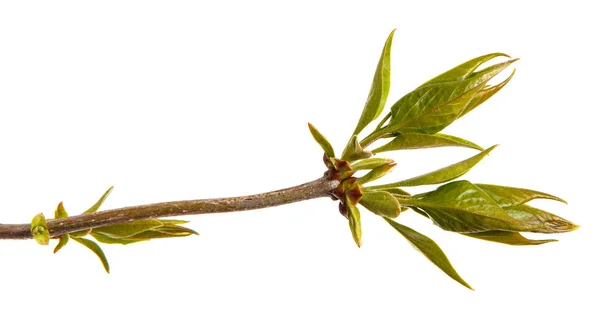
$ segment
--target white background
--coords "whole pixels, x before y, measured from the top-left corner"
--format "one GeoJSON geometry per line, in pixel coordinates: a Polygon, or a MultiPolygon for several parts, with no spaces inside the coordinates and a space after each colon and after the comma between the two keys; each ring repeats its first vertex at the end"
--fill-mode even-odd
{"type": "MultiPolygon", "coordinates": [[[[598,225],[597,132],[598,20],[592,1],[500,2],[428,1],[309,2],[222,1],[218,2],[130,1],[1,1],[0,12],[0,223],[25,223],[41,211],[49,217],[60,200],[73,215],[89,207],[110,184],[116,187],[105,208],[173,200],[241,195],[283,188],[314,179],[324,171],[320,149],[311,139],[305,123],[315,123],[340,152],[360,114],[382,46],[390,30],[397,28],[392,54],[391,102],[435,75],[469,59],[490,52],[504,52],[520,58],[514,80],[491,100],[443,132],[462,136],[485,146],[501,145],[465,177],[471,181],[531,188],[558,195],[571,203],[540,202],[536,204],[582,225],[577,232],[553,236],[561,241],[535,247],[515,247],[479,241],[443,231],[413,212],[401,215],[400,221],[437,240],[461,275],[477,290],[469,291],[441,273],[382,220],[363,212],[364,247],[357,249],[334,201],[321,199],[265,210],[242,213],[186,217],[202,236],[104,248],[113,271],[106,275],[95,255],[73,242],[57,255],[31,241],[0,241],[0,329],[5,330],[145,329],[152,330],[434,330],[523,330],[529,328],[552,330],[598,330],[598,225]]],[[[444,166],[472,155],[473,151],[449,148],[420,152],[400,152],[390,155],[400,164],[387,180],[401,179],[444,166]]]]}

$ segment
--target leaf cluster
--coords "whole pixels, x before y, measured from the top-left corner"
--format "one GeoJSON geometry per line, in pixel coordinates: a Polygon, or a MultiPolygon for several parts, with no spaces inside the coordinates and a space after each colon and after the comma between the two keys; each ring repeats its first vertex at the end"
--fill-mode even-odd
{"type": "Polygon", "coordinates": [[[354,242],[360,247],[362,243],[361,215],[358,205],[381,217],[446,274],[466,287],[471,288],[457,273],[442,250],[432,239],[394,220],[404,211],[411,210],[429,219],[440,228],[474,238],[511,245],[537,245],[553,241],[553,239],[534,240],[523,237],[522,232],[557,233],[575,230],[578,226],[558,216],[525,204],[534,199],[549,199],[564,202],[564,200],[549,194],[528,189],[484,184],[473,184],[464,180],[456,180],[475,166],[497,146],[483,148],[471,141],[439,132],[483,103],[507,85],[515,71],[499,83],[491,85],[490,81],[516,61],[503,53],[493,53],[471,59],[425,82],[393,104],[373,131],[360,140],[362,131],[383,113],[390,87],[392,31],[385,42],[362,113],[340,157],[336,158],[334,149],[325,137],[310,123],[309,127],[312,135],[324,151],[324,161],[330,177],[341,180],[341,184],[331,194],[339,202],[340,213],[347,218],[354,242]],[[397,151],[441,147],[459,147],[477,150],[478,153],[469,158],[428,173],[388,184],[368,185],[389,173],[396,164],[393,159],[373,157],[378,154],[397,151]],[[405,191],[406,187],[443,184],[434,190],[413,195],[405,191]],[[489,65],[491,60],[505,58],[502,62],[489,65]],[[383,142],[369,151],[369,146],[376,142],[383,142]]]}
{"type": "MultiPolygon", "coordinates": [[[[145,219],[121,224],[105,226],[86,230],[68,233],[58,237],[58,243],[53,251],[56,253],[64,247],[71,239],[89,249],[97,255],[107,273],[110,273],[110,267],[107,259],[103,251],[98,243],[109,244],[120,244],[124,245],[146,241],[153,239],[183,237],[193,234],[198,234],[194,230],[181,226],[181,225],[189,222],[179,220],[145,219]],[[90,239],[89,237],[93,237],[96,241],[90,239]]],[[[48,229],[45,218],[42,214],[38,214],[33,219],[31,223],[31,232],[37,242],[42,245],[48,245],[50,239],[54,239],[48,229]]],[[[88,214],[97,212],[112,191],[113,187],[110,187],[100,198],[96,203],[82,213],[88,214]]],[[[54,214],[55,219],[67,218],[69,215],[64,206],[63,202],[59,202],[54,214]]]]}

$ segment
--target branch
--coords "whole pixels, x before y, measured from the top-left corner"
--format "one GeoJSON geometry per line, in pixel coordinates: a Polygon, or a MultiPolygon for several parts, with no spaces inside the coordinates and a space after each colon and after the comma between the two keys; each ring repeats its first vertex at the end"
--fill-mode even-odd
{"type": "MultiPolygon", "coordinates": [[[[237,197],[225,198],[192,200],[167,202],[128,207],[85,214],[65,218],[48,220],[47,224],[50,236],[55,238],[68,233],[110,225],[121,224],[144,219],[169,217],[174,216],[232,212],[266,208],[312,199],[329,196],[331,191],[339,185],[340,181],[325,176],[316,180],[289,188],[260,194],[237,197]]],[[[30,230],[30,223],[25,224],[0,224],[0,239],[33,239],[30,230]]]]}

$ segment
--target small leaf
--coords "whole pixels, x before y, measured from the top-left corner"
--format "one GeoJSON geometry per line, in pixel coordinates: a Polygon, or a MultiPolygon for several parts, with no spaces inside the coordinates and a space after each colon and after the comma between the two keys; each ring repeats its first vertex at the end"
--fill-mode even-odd
{"type": "Polygon", "coordinates": [[[188,236],[193,234],[195,235],[199,235],[197,232],[191,229],[185,227],[179,226],[163,226],[152,230],[154,231],[152,232],[158,232],[176,237],[181,237],[188,236]]]}
{"type": "Polygon", "coordinates": [[[60,202],[57,207],[54,214],[55,215],[55,219],[64,218],[68,218],[68,214],[64,207],[63,202],[60,202]]]}
{"type": "Polygon", "coordinates": [[[156,219],[149,219],[145,220],[142,220],[126,223],[106,226],[93,229],[92,232],[99,233],[106,236],[114,238],[127,238],[146,231],[164,226],[162,222],[156,219]]]}
{"type": "Polygon", "coordinates": [[[437,83],[461,80],[469,78],[475,71],[480,66],[484,63],[489,61],[494,58],[502,56],[503,57],[511,57],[503,53],[492,53],[486,55],[480,56],[470,60],[454,68],[449,70],[444,73],[439,75],[420,86],[424,86],[437,83]]]}
{"type": "Polygon", "coordinates": [[[438,226],[445,230],[463,233],[483,232],[491,230],[519,231],[532,231],[544,227],[544,222],[537,220],[523,220],[514,218],[498,205],[491,197],[478,187],[467,181],[457,181],[440,186],[434,191],[419,195],[400,201],[401,205],[416,207],[427,214],[438,226]]]}
{"type": "Polygon", "coordinates": [[[413,247],[424,255],[434,264],[450,277],[464,286],[472,290],[473,289],[467,282],[463,280],[453,267],[444,253],[441,249],[432,239],[406,226],[400,224],[389,218],[385,217],[383,218],[413,245],[413,247]]]}
{"type": "Polygon", "coordinates": [[[372,153],[363,149],[358,140],[357,135],[353,135],[347,145],[342,155],[342,159],[346,161],[351,162],[362,159],[366,159],[372,156],[372,153]]]}
{"type": "Polygon", "coordinates": [[[391,66],[390,55],[393,37],[395,30],[393,30],[388,37],[385,43],[373,80],[369,94],[364,108],[353,135],[358,135],[366,126],[380,115],[385,105],[389,93],[390,85],[390,70],[391,66]]]}
{"type": "Polygon", "coordinates": [[[364,193],[365,192],[384,191],[389,193],[398,198],[398,197],[407,198],[411,196],[411,194],[399,188],[393,187],[395,188],[387,188],[367,187],[363,187],[362,189],[364,193]]]}
{"type": "Polygon", "coordinates": [[[360,218],[360,213],[357,207],[353,204],[346,202],[347,212],[347,217],[349,221],[349,226],[354,240],[357,246],[360,248],[362,244],[362,230],[360,218]]]}
{"type": "Polygon", "coordinates": [[[478,98],[480,91],[484,90],[489,81],[517,59],[513,59],[499,64],[493,65],[480,71],[473,73],[464,79],[423,85],[403,97],[391,107],[392,114],[389,124],[383,130],[387,133],[425,133],[430,134],[437,133],[457,119],[472,106],[472,100],[478,98]]]}
{"type": "Polygon", "coordinates": [[[418,149],[427,148],[431,148],[451,146],[473,148],[482,151],[483,148],[474,143],[471,142],[464,139],[448,135],[438,133],[434,134],[410,133],[403,133],[405,134],[400,134],[388,143],[372,151],[373,154],[398,150],[418,149]]]}
{"type": "Polygon", "coordinates": [[[44,215],[42,213],[38,214],[32,219],[31,224],[30,231],[35,240],[41,245],[48,245],[49,241],[49,233],[44,215]]]}
{"type": "Polygon", "coordinates": [[[54,254],[55,254],[68,243],[69,239],[69,235],[67,234],[63,234],[59,239],[59,241],[57,245],[54,250],[54,254]]]}
{"type": "Polygon", "coordinates": [[[83,238],[73,238],[75,241],[83,245],[89,249],[96,254],[101,261],[106,272],[109,273],[110,269],[109,264],[104,253],[100,247],[96,242],[83,238]]]}
{"type": "Polygon", "coordinates": [[[558,241],[553,239],[539,240],[534,240],[526,238],[517,232],[497,231],[485,231],[487,232],[471,233],[464,233],[463,235],[469,236],[478,239],[511,245],[538,245],[550,242],[554,242],[558,241]]]}
{"type": "Polygon", "coordinates": [[[125,238],[112,238],[99,233],[91,232],[91,236],[95,238],[98,242],[108,244],[120,244],[125,245],[150,240],[148,239],[143,239],[135,238],[137,239],[125,238]]]}
{"type": "Polygon", "coordinates": [[[372,192],[364,192],[359,202],[363,206],[370,211],[380,216],[384,216],[392,218],[397,218],[401,211],[400,205],[397,199],[391,194],[387,192],[383,191],[374,191],[372,192]]]}
{"type": "Polygon", "coordinates": [[[86,236],[90,234],[92,230],[93,229],[86,229],[82,230],[69,233],[69,236],[72,238],[81,238],[86,236]]]}
{"type": "Polygon", "coordinates": [[[506,212],[512,217],[523,222],[530,223],[539,223],[542,225],[530,231],[530,232],[545,233],[559,233],[572,231],[578,229],[579,226],[563,218],[548,212],[526,205],[518,205],[507,208],[506,212]]]}
{"type": "Polygon", "coordinates": [[[476,165],[478,163],[498,145],[495,145],[483,151],[472,157],[459,162],[426,174],[401,181],[384,185],[376,186],[374,187],[378,189],[396,187],[406,187],[424,185],[437,184],[447,182],[455,179],[463,175],[476,165]]]}
{"type": "Polygon", "coordinates": [[[474,184],[480,188],[496,201],[501,207],[507,207],[520,205],[535,199],[549,199],[567,203],[562,199],[546,193],[527,189],[511,187],[483,184],[474,184]]]}
{"type": "Polygon", "coordinates": [[[351,169],[354,171],[364,170],[368,170],[376,168],[383,165],[394,163],[394,160],[390,159],[380,158],[368,158],[370,159],[366,159],[358,161],[352,164],[351,165],[351,169]]]}
{"type": "Polygon", "coordinates": [[[311,133],[316,142],[320,145],[324,152],[328,157],[334,157],[335,155],[334,150],[330,143],[329,142],[311,123],[308,123],[308,126],[311,133]]]}
{"type": "Polygon", "coordinates": [[[504,87],[513,77],[516,70],[513,70],[510,76],[502,82],[494,86],[486,87],[478,92],[468,104],[460,115],[459,118],[465,115],[478,106],[490,98],[496,93],[504,87]]]}
{"type": "Polygon", "coordinates": [[[113,189],[113,186],[111,186],[102,196],[94,205],[87,210],[83,212],[83,214],[92,213],[96,212],[101,206],[109,195],[113,189]]]}
{"type": "Polygon", "coordinates": [[[365,184],[369,182],[371,182],[380,178],[384,176],[390,172],[396,165],[396,163],[388,163],[390,164],[385,164],[378,167],[372,170],[363,176],[359,178],[355,181],[359,184],[365,184]]]}

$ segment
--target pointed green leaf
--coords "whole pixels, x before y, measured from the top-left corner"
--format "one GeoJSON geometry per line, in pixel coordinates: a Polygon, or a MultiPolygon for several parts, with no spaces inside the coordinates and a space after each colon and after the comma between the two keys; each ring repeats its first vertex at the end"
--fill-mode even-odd
{"type": "Polygon", "coordinates": [[[146,220],[142,220],[126,223],[106,226],[93,229],[92,232],[99,233],[106,236],[114,238],[125,238],[130,237],[142,232],[164,226],[162,222],[156,219],[148,219],[146,220]]]}
{"type": "Polygon", "coordinates": [[[349,226],[354,240],[357,246],[361,248],[362,242],[362,230],[360,218],[360,213],[357,207],[350,203],[346,202],[346,206],[348,211],[347,216],[349,222],[349,226]]]}
{"type": "Polygon", "coordinates": [[[55,254],[67,244],[69,240],[69,235],[67,234],[63,234],[59,239],[59,241],[57,245],[54,250],[54,254],[55,254]]]}
{"type": "Polygon", "coordinates": [[[376,168],[383,165],[394,163],[394,160],[390,159],[380,158],[368,158],[370,159],[366,159],[358,161],[352,164],[351,165],[351,169],[354,171],[364,170],[368,170],[376,168]]]}
{"type": "Polygon", "coordinates": [[[494,58],[502,56],[503,57],[511,57],[507,55],[502,53],[493,53],[485,55],[470,60],[454,68],[449,70],[444,73],[439,75],[420,86],[424,86],[437,83],[461,80],[468,78],[473,74],[478,67],[494,58]]]}
{"type": "Polygon", "coordinates": [[[465,115],[478,106],[490,98],[496,93],[504,87],[512,78],[517,70],[513,70],[510,76],[502,82],[496,85],[492,86],[486,87],[478,92],[465,108],[461,114],[460,114],[459,118],[465,115]]]}
{"type": "Polygon", "coordinates": [[[502,207],[507,207],[520,205],[535,199],[549,199],[567,203],[562,199],[546,193],[527,189],[511,187],[483,184],[475,184],[491,197],[502,207]]]}
{"type": "Polygon", "coordinates": [[[342,156],[343,160],[350,162],[371,157],[372,153],[369,151],[365,151],[359,143],[357,135],[353,135],[345,149],[342,156]]]}
{"type": "Polygon", "coordinates": [[[91,232],[91,236],[95,238],[98,242],[108,244],[120,244],[125,245],[150,240],[141,238],[143,239],[138,238],[134,239],[130,238],[115,238],[109,237],[99,233],[91,232]]]}
{"type": "Polygon", "coordinates": [[[308,123],[308,126],[311,133],[316,142],[320,145],[324,152],[328,157],[334,157],[335,155],[334,150],[330,143],[329,142],[311,123],[308,123]]]}
{"type": "Polygon", "coordinates": [[[464,233],[482,232],[492,230],[517,231],[532,231],[545,226],[543,222],[536,220],[526,220],[516,219],[510,215],[495,202],[491,197],[478,187],[467,181],[456,181],[441,186],[434,191],[402,200],[400,204],[412,207],[416,207],[425,212],[434,223],[445,230],[464,233]]]}
{"type": "Polygon", "coordinates": [[[384,217],[385,220],[412,244],[414,248],[420,252],[450,277],[464,286],[472,290],[473,289],[467,282],[463,280],[453,267],[444,253],[441,249],[432,239],[406,226],[400,224],[389,218],[384,217]]]}
{"type": "Polygon", "coordinates": [[[69,236],[72,238],[81,238],[86,236],[90,234],[92,230],[93,229],[87,229],[79,231],[69,233],[69,236]]]}
{"type": "Polygon", "coordinates": [[[168,226],[163,226],[152,230],[155,232],[158,232],[176,237],[180,237],[187,236],[194,234],[195,235],[199,235],[197,232],[191,229],[185,227],[179,226],[174,226],[166,225],[168,226]]]}
{"type": "Polygon", "coordinates": [[[68,214],[65,208],[64,207],[63,202],[60,202],[57,207],[54,214],[55,215],[55,219],[64,218],[68,218],[68,214]]]}
{"type": "Polygon", "coordinates": [[[463,175],[476,165],[478,163],[498,145],[495,145],[483,151],[472,157],[459,162],[426,174],[390,184],[375,186],[375,188],[407,187],[414,186],[435,184],[447,182],[457,178],[463,175]]]}
{"type": "Polygon", "coordinates": [[[449,135],[441,134],[440,133],[434,134],[408,133],[400,134],[388,143],[372,151],[373,154],[384,152],[399,150],[431,148],[451,146],[473,148],[482,151],[483,148],[467,140],[449,135]]]}
{"type": "Polygon", "coordinates": [[[393,30],[388,37],[384,46],[373,80],[369,94],[364,108],[353,135],[358,135],[366,126],[380,115],[385,105],[389,93],[390,83],[390,70],[391,66],[390,55],[393,37],[395,30],[393,30]]]}
{"type": "Polygon", "coordinates": [[[407,198],[411,196],[411,194],[399,188],[393,187],[395,188],[378,188],[375,186],[371,187],[362,187],[362,191],[365,192],[383,191],[387,192],[391,194],[397,198],[401,197],[403,198],[407,198]]]}
{"type": "Polygon", "coordinates": [[[388,125],[384,130],[388,133],[425,133],[432,134],[440,131],[462,115],[469,106],[472,100],[478,96],[480,91],[484,90],[489,81],[516,60],[515,59],[494,65],[472,74],[466,79],[424,85],[404,96],[398,102],[392,106],[392,116],[388,125]]]}
{"type": "Polygon", "coordinates": [[[92,213],[96,212],[101,206],[109,195],[113,189],[113,186],[111,186],[101,197],[94,205],[85,211],[84,210],[83,214],[92,213]]]}
{"type": "Polygon", "coordinates": [[[181,220],[173,220],[159,219],[159,221],[165,225],[178,225],[185,224],[189,223],[189,221],[181,220]]]}
{"type": "Polygon", "coordinates": [[[538,245],[550,242],[558,241],[553,239],[539,240],[534,240],[526,238],[517,232],[497,231],[485,231],[487,232],[471,233],[464,233],[463,235],[469,236],[478,239],[511,245],[538,245]]]}
{"type": "Polygon", "coordinates": [[[106,272],[109,273],[110,269],[109,264],[104,253],[100,247],[96,242],[83,238],[73,238],[75,241],[83,245],[89,249],[96,254],[101,261],[106,272]]]}
{"type": "Polygon", "coordinates": [[[534,229],[530,230],[530,232],[545,233],[559,233],[572,231],[577,229],[579,226],[563,218],[548,212],[526,205],[519,205],[506,208],[506,212],[512,217],[523,222],[534,224],[541,224],[540,226],[534,229]]]}
{"type": "Polygon", "coordinates": [[[364,192],[359,202],[363,206],[370,211],[380,216],[384,216],[392,218],[396,218],[401,212],[401,207],[396,198],[391,194],[387,192],[383,191],[374,191],[372,192],[364,192]]]}
{"type": "Polygon", "coordinates": [[[390,172],[396,165],[396,163],[392,163],[388,164],[385,164],[378,167],[372,170],[363,176],[359,178],[355,181],[359,184],[366,184],[366,183],[374,181],[384,176],[390,172]]]}
{"type": "Polygon", "coordinates": [[[48,245],[49,241],[49,233],[44,215],[42,213],[35,215],[31,222],[30,231],[35,240],[41,245],[48,245]]]}

